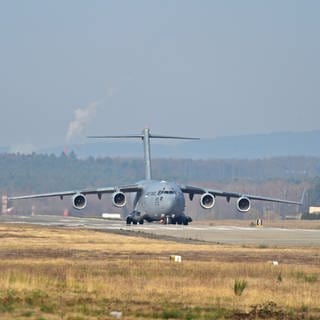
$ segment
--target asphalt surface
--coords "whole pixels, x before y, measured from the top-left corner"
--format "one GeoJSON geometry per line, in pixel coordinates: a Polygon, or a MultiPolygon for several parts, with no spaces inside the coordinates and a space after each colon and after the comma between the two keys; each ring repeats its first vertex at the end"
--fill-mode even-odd
{"type": "Polygon", "coordinates": [[[280,246],[320,247],[320,230],[298,229],[270,228],[260,227],[247,227],[225,226],[191,225],[186,226],[176,225],[166,225],[155,223],[140,225],[135,225],[127,226],[124,221],[112,221],[95,218],[52,216],[45,215],[28,216],[0,215],[0,223],[19,223],[68,228],[84,228],[105,231],[122,232],[125,234],[136,232],[140,235],[153,236],[181,240],[190,240],[203,241],[215,243],[244,245],[267,246],[280,246]]]}

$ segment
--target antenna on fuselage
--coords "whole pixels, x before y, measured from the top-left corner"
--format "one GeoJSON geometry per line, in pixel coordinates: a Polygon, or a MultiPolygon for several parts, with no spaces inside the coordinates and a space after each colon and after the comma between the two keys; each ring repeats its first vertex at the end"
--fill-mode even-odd
{"type": "Polygon", "coordinates": [[[148,128],[144,128],[142,134],[134,135],[127,135],[105,136],[88,136],[88,138],[140,138],[142,139],[144,146],[144,152],[145,174],[145,179],[147,180],[151,180],[151,161],[150,142],[150,138],[165,139],[170,139],[191,140],[199,140],[199,138],[185,137],[172,136],[160,135],[155,135],[150,133],[150,129],[148,128]]]}

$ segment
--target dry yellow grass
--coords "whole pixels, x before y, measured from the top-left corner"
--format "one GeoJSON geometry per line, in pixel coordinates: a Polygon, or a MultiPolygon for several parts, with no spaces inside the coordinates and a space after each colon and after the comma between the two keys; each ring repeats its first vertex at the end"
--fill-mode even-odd
{"type": "Polygon", "coordinates": [[[110,319],[109,313],[114,310],[122,310],[124,319],[196,319],[255,318],[263,318],[265,312],[269,318],[299,319],[302,315],[306,318],[320,318],[320,252],[319,248],[251,248],[203,244],[186,244],[77,229],[63,229],[18,225],[0,225],[0,319],[110,319]],[[235,279],[247,280],[247,285],[241,296],[236,296],[233,290],[235,279]],[[183,259],[183,263],[171,263],[168,256],[172,254],[180,254],[183,259]],[[280,261],[280,266],[272,266],[271,260],[280,261]]]}

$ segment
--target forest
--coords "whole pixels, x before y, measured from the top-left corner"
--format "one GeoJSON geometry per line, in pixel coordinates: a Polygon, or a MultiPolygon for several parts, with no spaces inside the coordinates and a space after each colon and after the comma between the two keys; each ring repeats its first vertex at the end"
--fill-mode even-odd
{"type": "MultiPolygon", "coordinates": [[[[278,157],[263,159],[231,159],[225,160],[217,159],[203,160],[181,159],[154,159],[152,163],[153,178],[173,181],[218,189],[283,198],[291,200],[299,200],[304,189],[308,189],[306,194],[304,207],[300,209],[295,206],[254,201],[253,207],[245,217],[237,213],[233,201],[229,204],[223,199],[218,199],[215,207],[210,210],[202,210],[195,196],[194,202],[187,201],[186,211],[196,218],[202,219],[219,218],[249,218],[260,217],[277,218],[306,212],[308,205],[320,205],[320,158],[314,157],[278,157]]],[[[136,182],[144,178],[144,164],[142,159],[134,158],[114,158],[108,157],[98,158],[90,157],[83,159],[77,157],[73,151],[67,155],[63,153],[58,156],[51,154],[0,154],[0,191],[4,194],[12,195],[49,192],[120,185],[136,182]]],[[[71,202],[68,198],[61,201],[57,199],[52,199],[20,201],[12,204],[18,213],[28,213],[34,205],[39,212],[48,213],[62,212],[65,208],[73,212],[71,202]]],[[[117,211],[111,204],[110,197],[106,195],[100,202],[96,197],[90,197],[88,207],[82,212],[76,214],[86,214],[99,215],[103,212],[108,211],[112,212],[117,211]]]]}

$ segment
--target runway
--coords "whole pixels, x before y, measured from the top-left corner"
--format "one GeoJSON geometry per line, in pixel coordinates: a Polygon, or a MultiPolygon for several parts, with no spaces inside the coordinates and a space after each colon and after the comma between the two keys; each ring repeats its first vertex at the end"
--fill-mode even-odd
{"type": "Polygon", "coordinates": [[[164,225],[155,223],[140,225],[135,225],[127,226],[124,221],[110,221],[98,218],[70,217],[42,215],[29,216],[0,215],[0,223],[19,223],[68,228],[82,228],[106,231],[114,231],[127,233],[130,232],[136,232],[140,235],[144,234],[167,238],[181,240],[189,240],[202,241],[214,243],[261,246],[272,247],[290,247],[294,246],[303,247],[320,247],[320,230],[314,229],[299,229],[243,227],[229,226],[211,226],[198,224],[185,226],[177,225],[164,225]]]}

